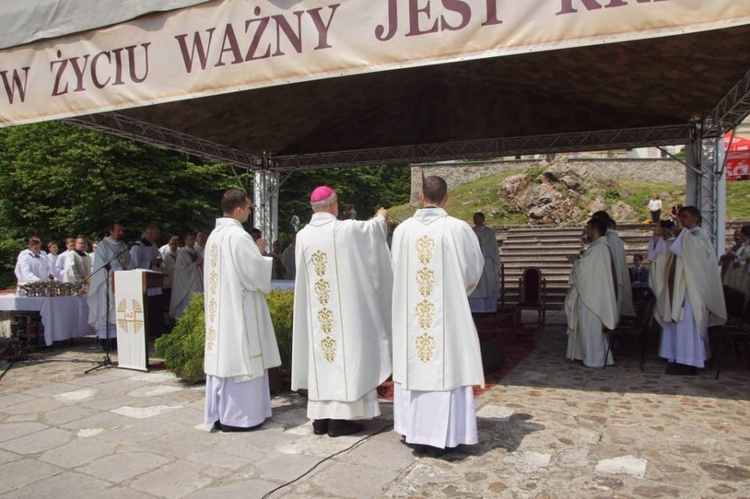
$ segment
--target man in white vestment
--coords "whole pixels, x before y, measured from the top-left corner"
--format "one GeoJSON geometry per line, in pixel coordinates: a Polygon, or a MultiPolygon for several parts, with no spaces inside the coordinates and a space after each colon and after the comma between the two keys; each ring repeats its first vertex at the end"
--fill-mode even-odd
{"type": "Polygon", "coordinates": [[[382,207],[370,221],[338,220],[338,198],[331,187],[320,186],[313,191],[310,198],[313,215],[309,224],[298,233],[296,239],[296,268],[293,333],[292,374],[292,390],[306,389],[308,400],[307,416],[313,420],[314,433],[335,437],[357,433],[363,429],[363,425],[354,421],[376,417],[380,414],[376,388],[391,375],[390,346],[390,303],[392,287],[392,274],[389,255],[385,240],[387,232],[386,211],[382,207]]]}
{"type": "Polygon", "coordinates": [[[394,286],[392,307],[394,404],[394,430],[404,436],[404,442],[418,454],[428,453],[436,456],[461,444],[478,444],[478,437],[473,385],[485,386],[479,341],[467,298],[482,277],[485,259],[476,236],[468,224],[448,215],[444,208],[448,198],[446,183],[441,177],[431,176],[424,179],[420,200],[425,206],[395,229],[392,241],[392,259],[394,271],[394,286]]]}
{"type": "Polygon", "coordinates": [[[484,256],[484,268],[482,277],[477,286],[468,298],[472,313],[497,313],[497,302],[500,290],[500,282],[499,278],[500,262],[498,247],[495,232],[484,225],[485,218],[482,212],[478,212],[473,215],[474,231],[479,241],[480,247],[484,256]]]}
{"type": "Polygon", "coordinates": [[[206,241],[206,236],[204,232],[197,231],[196,234],[196,242],[194,246],[199,255],[204,258],[205,247],[206,241]]]}
{"type": "Polygon", "coordinates": [[[567,319],[567,330],[568,336],[567,357],[572,360],[580,360],[586,367],[600,367],[613,364],[611,350],[605,360],[608,344],[602,329],[614,330],[617,322],[618,303],[617,299],[615,267],[606,236],[608,222],[603,218],[593,218],[586,224],[586,234],[591,242],[585,253],[575,261],[569,280],[570,288],[566,296],[564,305],[567,319]]]}
{"type": "Polygon", "coordinates": [[[616,230],[616,223],[605,210],[593,213],[592,218],[603,218],[607,223],[606,239],[611,251],[616,271],[617,285],[618,307],[617,324],[621,316],[634,317],[636,314],[633,302],[632,291],[627,256],[623,242],[616,230]]]}
{"type": "MultiPolygon", "coordinates": [[[[141,238],[133,244],[130,250],[131,257],[134,269],[145,269],[157,272],[162,272],[162,256],[156,241],[160,238],[160,228],[154,224],[150,224],[144,231],[141,238]]],[[[162,287],[148,287],[147,292],[148,311],[147,324],[149,336],[155,337],[161,335],[164,330],[163,310],[164,306],[162,287]]]]}
{"type": "Polygon", "coordinates": [[[55,280],[62,281],[62,275],[57,273],[56,264],[59,254],[59,247],[56,241],[51,241],[47,243],[47,248],[48,248],[46,257],[47,257],[50,267],[52,270],[55,280]]]}
{"type": "Polygon", "coordinates": [[[20,252],[17,258],[15,269],[15,275],[19,285],[31,283],[46,282],[50,280],[54,280],[54,272],[50,265],[45,253],[41,249],[41,239],[36,236],[29,237],[28,247],[20,252]]]}
{"type": "Polygon", "coordinates": [[[84,281],[90,276],[92,268],[91,260],[85,251],[87,246],[87,241],[85,237],[79,236],[75,241],[75,248],[69,253],[67,258],[63,276],[63,282],[81,285],[85,285],[84,281]]]}
{"type": "Polygon", "coordinates": [[[160,252],[162,256],[162,271],[164,275],[162,286],[163,299],[164,301],[162,308],[165,324],[170,325],[174,322],[169,316],[169,309],[171,302],[172,287],[176,262],[177,254],[179,247],[179,236],[172,236],[164,247],[160,248],[160,252]]]}
{"type": "Polygon", "coordinates": [[[70,252],[74,251],[75,247],[75,240],[77,239],[72,237],[65,240],[66,250],[58,255],[58,257],[55,262],[55,274],[61,277],[64,273],[67,258],[70,252]]]}
{"type": "Polygon", "coordinates": [[[133,268],[127,245],[124,241],[125,229],[121,223],[115,222],[109,227],[109,234],[99,242],[94,256],[88,299],[89,311],[89,324],[97,330],[97,335],[103,347],[107,349],[115,346],[116,330],[115,323],[114,272],[133,268]],[[107,309],[107,296],[109,300],[109,309],[107,309]],[[109,271],[104,267],[108,265],[110,269],[109,271]],[[109,276],[109,283],[106,281],[109,276]],[[106,294],[109,289],[109,296],[106,294]]]}
{"type": "Polygon", "coordinates": [[[678,212],[678,234],[671,246],[663,245],[659,251],[653,250],[661,259],[661,252],[667,251],[671,253],[666,271],[664,290],[657,297],[655,315],[663,321],[663,332],[659,355],[668,359],[667,374],[691,375],[696,373],[696,368],[703,368],[710,355],[707,330],[709,326],[718,325],[727,320],[726,308],[715,250],[708,234],[700,225],[702,218],[699,210],[692,206],[684,206],[678,212]]]}
{"type": "Polygon", "coordinates": [[[295,247],[295,243],[296,235],[293,235],[290,244],[283,250],[281,258],[286,272],[285,277],[288,280],[294,280],[296,276],[295,247]]]}
{"type": "Polygon", "coordinates": [[[206,289],[204,294],[206,330],[204,365],[206,376],[206,393],[205,422],[220,431],[248,431],[260,427],[266,419],[272,416],[267,369],[281,365],[281,361],[271,318],[264,295],[271,291],[272,259],[261,255],[263,248],[255,244],[242,225],[249,217],[251,210],[250,199],[245,192],[234,189],[225,192],[221,201],[223,217],[216,220],[216,225],[205,246],[204,279],[206,289]]]}
{"type": "Polygon", "coordinates": [[[179,249],[175,263],[169,311],[169,316],[176,319],[180,318],[191,299],[193,294],[203,292],[203,259],[194,248],[195,240],[195,234],[189,233],[184,236],[185,246],[179,249]]]}

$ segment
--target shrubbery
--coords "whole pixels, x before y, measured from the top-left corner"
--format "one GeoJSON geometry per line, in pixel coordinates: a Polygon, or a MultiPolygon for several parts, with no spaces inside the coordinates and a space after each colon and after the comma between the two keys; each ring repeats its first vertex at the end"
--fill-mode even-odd
{"type": "MultiPolygon", "coordinates": [[[[177,322],[171,332],[157,339],[155,343],[155,354],[165,360],[167,368],[180,378],[193,382],[204,380],[205,376],[203,366],[205,335],[204,301],[202,293],[196,293],[193,297],[184,314],[177,322]]],[[[282,363],[279,373],[283,376],[290,374],[291,366],[293,299],[294,291],[275,291],[266,296],[274,327],[280,352],[282,363]]]]}

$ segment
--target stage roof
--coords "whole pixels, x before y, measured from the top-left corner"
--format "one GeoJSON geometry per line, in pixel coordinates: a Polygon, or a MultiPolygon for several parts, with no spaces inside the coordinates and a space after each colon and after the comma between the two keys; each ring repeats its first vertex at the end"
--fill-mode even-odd
{"type": "Polygon", "coordinates": [[[167,13],[151,14],[109,27],[2,50],[20,62],[9,67],[6,57],[0,65],[1,124],[8,125],[56,118],[252,168],[279,170],[478,158],[538,153],[592,150],[686,143],[698,124],[722,132],[738,125],[750,111],[750,1],[653,0],[530,0],[521,7],[497,0],[454,2],[428,0],[409,2],[254,1],[213,1],[167,13]],[[387,37],[388,6],[399,5],[402,32],[410,21],[411,35],[387,37]],[[273,36],[251,48],[262,22],[276,26],[273,36]],[[49,67],[46,84],[32,78],[49,67]],[[114,67],[96,73],[93,64],[98,55],[99,68],[114,67]],[[27,83],[23,104],[17,90],[27,83]],[[70,73],[57,71],[65,60],[70,73]],[[116,57],[130,60],[115,67],[116,57]],[[128,43],[111,41],[123,35],[128,43]]]}

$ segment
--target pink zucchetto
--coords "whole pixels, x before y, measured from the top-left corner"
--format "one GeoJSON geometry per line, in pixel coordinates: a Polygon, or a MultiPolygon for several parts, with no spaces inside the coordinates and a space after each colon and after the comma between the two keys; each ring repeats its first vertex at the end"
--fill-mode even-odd
{"type": "Polygon", "coordinates": [[[334,190],[327,186],[317,186],[313,191],[310,197],[310,201],[312,203],[321,201],[329,197],[334,194],[334,190]]]}

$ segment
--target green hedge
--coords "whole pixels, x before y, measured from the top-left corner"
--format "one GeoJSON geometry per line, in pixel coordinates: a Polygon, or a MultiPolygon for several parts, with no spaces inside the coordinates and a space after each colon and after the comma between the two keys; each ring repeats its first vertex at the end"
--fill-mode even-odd
{"type": "MultiPolygon", "coordinates": [[[[177,322],[171,332],[158,338],[155,343],[155,354],[165,360],[167,368],[172,371],[180,378],[193,382],[204,380],[205,376],[203,366],[205,339],[205,329],[204,302],[202,293],[195,293],[192,298],[182,317],[177,322]]],[[[292,328],[294,291],[274,291],[266,296],[274,327],[280,352],[282,363],[280,370],[282,376],[288,375],[291,370],[292,328]]]]}

